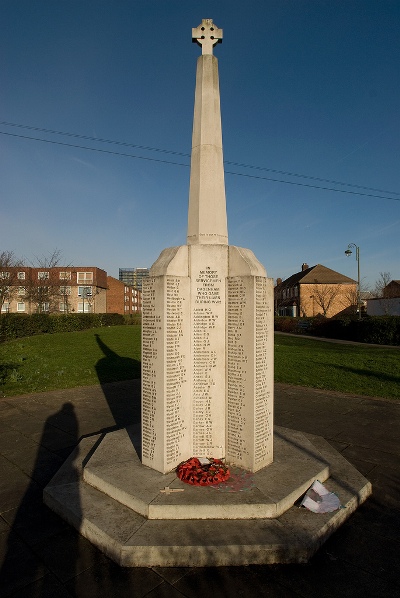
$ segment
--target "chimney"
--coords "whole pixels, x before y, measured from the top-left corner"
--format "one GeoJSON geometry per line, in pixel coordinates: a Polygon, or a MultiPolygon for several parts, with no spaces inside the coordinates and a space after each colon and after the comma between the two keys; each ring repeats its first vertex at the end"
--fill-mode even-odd
{"type": "Polygon", "coordinates": [[[282,280],[281,278],[277,278],[276,281],[276,286],[278,286],[282,284],[282,280]]]}
{"type": "Polygon", "coordinates": [[[308,269],[309,267],[310,266],[306,263],[303,263],[301,269],[301,271],[304,271],[308,269]]]}

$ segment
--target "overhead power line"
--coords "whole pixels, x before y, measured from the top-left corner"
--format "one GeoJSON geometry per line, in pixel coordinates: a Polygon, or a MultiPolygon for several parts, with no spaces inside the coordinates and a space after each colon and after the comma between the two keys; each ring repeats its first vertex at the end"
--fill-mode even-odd
{"type": "Polygon", "coordinates": [[[186,164],[163,160],[144,156],[133,155],[120,152],[85,146],[74,144],[66,143],[58,141],[38,138],[21,135],[5,132],[0,131],[0,134],[19,138],[41,142],[45,143],[70,147],[91,151],[132,158],[158,162],[175,165],[184,166],[189,166],[189,164],[186,164]]]}
{"type": "MultiPolygon", "coordinates": [[[[100,143],[113,144],[126,147],[130,147],[147,151],[151,151],[170,154],[185,157],[190,157],[190,154],[176,151],[135,144],[126,142],[101,138],[63,131],[59,131],[40,127],[35,127],[28,125],[13,123],[6,121],[0,121],[0,124],[35,131],[93,141],[100,143]]],[[[252,169],[299,178],[303,178],[326,183],[343,186],[392,195],[400,195],[400,192],[391,191],[359,185],[307,175],[280,170],[242,163],[229,161],[225,160],[224,163],[233,166],[252,169]]]]}
{"type": "MultiPolygon", "coordinates": [[[[47,133],[102,143],[112,144],[125,147],[130,147],[144,150],[165,153],[185,157],[190,157],[190,154],[124,142],[100,138],[78,134],[36,127],[4,121],[0,121],[0,124],[47,133]]],[[[97,148],[61,142],[59,141],[21,135],[0,131],[0,134],[40,142],[69,147],[102,153],[168,164],[188,167],[189,164],[181,163],[144,156],[130,154],[97,148]]],[[[400,192],[389,191],[311,176],[241,163],[236,162],[224,161],[225,164],[262,171],[271,172],[288,176],[307,179],[315,181],[328,183],[368,191],[400,196],[400,192]]],[[[400,201],[400,197],[391,197],[361,192],[363,191],[353,191],[304,183],[229,171],[224,173],[236,176],[305,187],[327,191],[349,194],[382,199],[390,199],[396,201],[400,201]]]]}
{"type": "MultiPolygon", "coordinates": [[[[36,131],[93,141],[101,143],[113,144],[122,146],[175,155],[186,157],[190,157],[190,154],[176,151],[135,144],[126,142],[101,138],[79,134],[49,129],[4,121],[0,121],[0,124],[15,127],[36,131]]],[[[354,184],[302,174],[242,163],[229,161],[225,160],[224,163],[229,165],[280,174],[287,176],[309,179],[315,181],[338,185],[393,195],[400,195],[400,192],[391,191],[354,184]]]]}

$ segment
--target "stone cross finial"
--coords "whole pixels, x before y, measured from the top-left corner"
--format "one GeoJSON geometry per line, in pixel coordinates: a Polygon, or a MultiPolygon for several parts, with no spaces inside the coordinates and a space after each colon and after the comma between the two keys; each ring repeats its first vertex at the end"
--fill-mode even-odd
{"type": "Polygon", "coordinates": [[[213,54],[213,46],[217,44],[222,42],[223,30],[216,27],[213,23],[213,19],[202,19],[202,23],[196,28],[192,28],[192,41],[196,43],[202,47],[202,54],[213,54]]]}

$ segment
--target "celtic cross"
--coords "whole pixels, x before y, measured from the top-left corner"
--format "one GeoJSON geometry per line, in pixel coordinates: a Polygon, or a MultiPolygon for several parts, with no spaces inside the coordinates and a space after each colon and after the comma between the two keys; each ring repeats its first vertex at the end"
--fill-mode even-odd
{"type": "Polygon", "coordinates": [[[202,47],[202,54],[213,54],[213,46],[217,44],[222,42],[223,30],[216,27],[213,23],[212,19],[203,19],[201,24],[196,28],[192,28],[192,41],[196,43],[202,47]]]}

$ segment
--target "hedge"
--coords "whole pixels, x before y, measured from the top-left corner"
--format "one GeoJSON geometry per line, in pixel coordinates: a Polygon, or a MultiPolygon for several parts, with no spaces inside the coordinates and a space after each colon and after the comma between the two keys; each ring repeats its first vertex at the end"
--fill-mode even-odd
{"type": "Polygon", "coordinates": [[[21,314],[9,313],[0,316],[0,340],[3,341],[38,334],[75,331],[104,326],[122,325],[126,323],[123,315],[114,313],[112,314],[65,314],[56,315],[46,314],[21,314]]]}
{"type": "Polygon", "coordinates": [[[275,330],[285,332],[291,332],[297,334],[305,334],[329,338],[359,342],[386,345],[392,345],[396,346],[400,345],[400,316],[371,316],[364,317],[360,320],[356,318],[325,318],[321,315],[314,318],[296,318],[285,316],[275,316],[275,330]]]}

